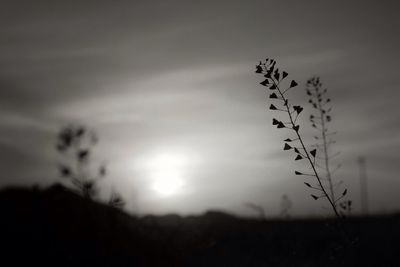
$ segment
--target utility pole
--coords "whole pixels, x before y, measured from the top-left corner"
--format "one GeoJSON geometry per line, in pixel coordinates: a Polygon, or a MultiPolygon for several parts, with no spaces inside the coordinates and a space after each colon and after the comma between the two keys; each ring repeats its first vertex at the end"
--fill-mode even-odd
{"type": "Polygon", "coordinates": [[[368,213],[368,186],[367,181],[366,166],[366,162],[365,157],[359,157],[358,160],[360,179],[360,188],[361,206],[361,210],[363,215],[367,215],[368,213]]]}

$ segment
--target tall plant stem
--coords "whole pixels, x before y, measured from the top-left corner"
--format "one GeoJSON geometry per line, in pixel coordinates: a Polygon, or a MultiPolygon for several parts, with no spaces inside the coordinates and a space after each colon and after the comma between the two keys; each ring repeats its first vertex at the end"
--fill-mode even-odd
{"type": "Polygon", "coordinates": [[[323,110],[320,99],[317,99],[318,107],[318,108],[320,112],[321,121],[322,133],[324,156],[324,160],[327,178],[329,185],[330,196],[333,201],[333,203],[336,208],[334,189],[329,166],[328,146],[328,144],[326,134],[326,127],[323,110]]]}

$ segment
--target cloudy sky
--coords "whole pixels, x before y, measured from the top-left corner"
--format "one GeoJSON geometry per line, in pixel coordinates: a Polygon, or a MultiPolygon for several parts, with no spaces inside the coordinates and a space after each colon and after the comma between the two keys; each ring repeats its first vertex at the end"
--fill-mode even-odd
{"type": "MultiPolygon", "coordinates": [[[[262,0],[242,1],[38,1],[1,0],[0,19],[0,185],[47,185],[60,180],[56,168],[59,158],[54,148],[57,133],[62,125],[72,122],[88,125],[98,133],[100,141],[95,151],[95,162],[105,161],[110,172],[102,187],[105,192],[112,187],[121,192],[128,201],[128,210],[144,213],[198,213],[210,208],[226,210],[247,215],[253,212],[244,203],[252,202],[263,206],[268,215],[279,214],[282,195],[287,194],[293,203],[293,214],[315,214],[323,212],[328,206],[322,201],[313,201],[303,183],[304,179],[293,174],[293,170],[307,167],[292,162],[293,155],[282,151],[284,133],[271,126],[273,114],[268,110],[269,98],[253,69],[260,59],[271,57],[301,85],[291,95],[293,101],[308,107],[303,87],[308,78],[318,74],[329,90],[334,107],[332,129],[338,131],[337,143],[333,149],[342,153],[335,162],[343,165],[334,178],[345,182],[356,210],[360,207],[357,156],[366,156],[369,182],[370,204],[372,211],[387,212],[399,209],[400,159],[398,62],[400,58],[400,23],[397,1],[273,1],[262,0]],[[175,184],[176,188],[166,188],[163,178],[175,184]]],[[[312,136],[304,118],[303,134],[312,136]]]]}

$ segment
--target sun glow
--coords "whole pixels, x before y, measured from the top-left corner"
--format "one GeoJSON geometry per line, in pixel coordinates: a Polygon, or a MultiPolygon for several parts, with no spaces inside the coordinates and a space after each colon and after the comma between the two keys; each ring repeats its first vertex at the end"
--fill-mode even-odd
{"type": "Polygon", "coordinates": [[[149,162],[150,171],[152,182],[152,188],[158,195],[163,196],[168,196],[175,195],[182,192],[184,185],[184,181],[182,177],[186,160],[183,156],[175,154],[160,154],[152,158],[149,162]]]}

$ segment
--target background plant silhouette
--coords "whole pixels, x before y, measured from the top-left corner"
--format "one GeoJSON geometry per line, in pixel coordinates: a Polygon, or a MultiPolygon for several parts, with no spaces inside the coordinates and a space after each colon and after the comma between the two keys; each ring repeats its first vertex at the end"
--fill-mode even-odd
{"type": "Polygon", "coordinates": [[[108,205],[109,205],[116,208],[122,208],[124,207],[126,203],[125,201],[119,193],[114,190],[112,190],[111,195],[108,201],[108,205]]]}
{"type": "MultiPolygon", "coordinates": [[[[90,199],[97,197],[99,192],[98,187],[98,182],[106,176],[106,168],[103,163],[96,168],[95,169],[91,161],[93,150],[98,141],[98,137],[94,131],[82,125],[68,125],[61,128],[57,138],[57,149],[64,159],[58,166],[61,177],[70,181],[71,183],[83,197],[90,199]]],[[[111,194],[108,200],[108,205],[118,208],[123,208],[126,204],[122,196],[112,188],[111,194]]]]}
{"type": "Polygon", "coordinates": [[[69,125],[62,128],[58,134],[57,143],[57,149],[64,159],[62,163],[59,163],[59,171],[62,178],[70,181],[71,183],[85,198],[92,199],[98,195],[97,182],[106,175],[106,169],[104,165],[99,166],[94,173],[91,167],[91,160],[94,146],[97,144],[98,140],[97,135],[91,130],[81,125],[69,125]]]}
{"type": "MultiPolygon", "coordinates": [[[[285,128],[290,130],[293,136],[285,139],[283,150],[288,151],[292,151],[296,154],[294,160],[306,160],[312,173],[306,172],[295,171],[295,175],[313,177],[315,178],[315,185],[310,182],[304,182],[305,185],[318,193],[311,194],[311,197],[315,200],[326,198],[334,213],[340,219],[341,215],[335,204],[335,200],[330,196],[329,191],[324,183],[323,183],[321,175],[318,173],[316,164],[317,148],[308,149],[300,132],[300,126],[297,122],[299,115],[303,111],[303,107],[291,104],[287,96],[289,91],[298,85],[297,81],[291,80],[285,87],[284,83],[289,73],[280,70],[276,66],[276,61],[272,59],[266,59],[265,62],[261,62],[256,67],[256,73],[263,75],[265,79],[260,83],[271,91],[269,98],[277,102],[270,105],[269,109],[273,111],[280,112],[286,115],[286,121],[283,121],[273,118],[272,124],[279,129],[285,128]]],[[[347,193],[347,188],[341,193],[343,198],[347,193]]]]}
{"type": "Polygon", "coordinates": [[[331,113],[332,109],[331,100],[328,96],[328,89],[323,87],[319,77],[313,77],[306,82],[306,94],[310,97],[308,102],[313,106],[314,113],[310,115],[310,120],[312,127],[318,131],[318,135],[313,136],[318,141],[313,145],[317,150],[320,156],[316,156],[316,166],[324,172],[325,177],[320,179],[326,183],[330,198],[333,200],[333,204],[338,208],[339,208],[342,215],[351,213],[352,200],[344,200],[345,194],[339,194],[339,197],[337,196],[343,181],[334,182],[333,177],[333,173],[341,166],[339,165],[334,169],[331,168],[331,160],[339,154],[339,153],[332,154],[331,150],[331,146],[337,142],[331,137],[337,133],[335,132],[331,132],[328,127],[328,124],[332,121],[332,117],[331,113]]]}

